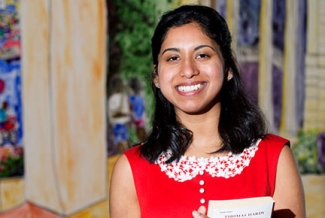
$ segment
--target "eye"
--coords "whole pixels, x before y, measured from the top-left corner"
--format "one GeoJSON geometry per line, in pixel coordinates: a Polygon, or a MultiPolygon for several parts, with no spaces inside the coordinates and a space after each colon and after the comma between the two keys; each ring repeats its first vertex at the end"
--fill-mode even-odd
{"type": "Polygon", "coordinates": [[[179,57],[177,56],[174,56],[170,57],[166,60],[169,61],[174,61],[179,60],[179,57]]]}
{"type": "Polygon", "coordinates": [[[211,57],[207,54],[201,53],[203,54],[200,54],[196,57],[199,59],[211,57]]]}

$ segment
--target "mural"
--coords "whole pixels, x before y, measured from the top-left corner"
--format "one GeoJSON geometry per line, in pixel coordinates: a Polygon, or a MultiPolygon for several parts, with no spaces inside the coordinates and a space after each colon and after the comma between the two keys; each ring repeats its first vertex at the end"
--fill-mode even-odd
{"type": "Polygon", "coordinates": [[[239,21],[239,25],[238,44],[241,45],[247,45],[252,46],[257,45],[259,38],[259,22],[260,4],[261,4],[259,0],[258,1],[250,0],[242,0],[241,2],[240,0],[239,21]]]}
{"type": "Polygon", "coordinates": [[[298,48],[296,68],[297,70],[297,78],[296,80],[297,84],[296,91],[297,105],[296,110],[297,118],[298,122],[297,122],[300,127],[303,127],[304,121],[304,113],[305,91],[305,68],[306,70],[305,62],[306,50],[307,42],[306,44],[307,30],[307,4],[306,0],[300,0],[299,3],[299,8],[298,8],[300,16],[298,17],[299,21],[298,21],[301,25],[298,26],[297,33],[297,44],[300,45],[298,48]]]}
{"type": "Polygon", "coordinates": [[[23,174],[23,155],[22,138],[23,134],[22,127],[21,80],[21,53],[19,21],[19,17],[18,13],[19,9],[19,4],[18,0],[1,0],[0,3],[0,178],[24,175],[23,174]]]}
{"type": "Polygon", "coordinates": [[[216,9],[221,15],[221,17],[222,15],[225,19],[227,15],[226,11],[226,7],[227,3],[226,0],[220,0],[216,1],[216,9]]]}
{"type": "Polygon", "coordinates": [[[239,55],[242,59],[239,63],[241,69],[243,82],[246,89],[252,100],[256,103],[258,102],[258,66],[258,52],[259,30],[259,20],[260,6],[261,2],[258,0],[257,1],[251,0],[243,0],[239,2],[239,7],[238,34],[238,45],[239,55]]]}
{"type": "Polygon", "coordinates": [[[273,49],[275,51],[272,66],[272,79],[273,101],[274,121],[273,119],[274,127],[278,132],[280,127],[281,115],[282,95],[283,69],[282,65],[283,61],[284,41],[285,19],[285,15],[286,5],[284,0],[273,0],[272,17],[273,49]]]}
{"type": "MultiPolygon", "coordinates": [[[[150,41],[155,24],[162,12],[166,11],[174,2],[161,1],[158,5],[157,2],[150,0],[144,0],[141,2],[137,0],[128,0],[127,3],[123,0],[107,0],[109,15],[109,21],[115,25],[109,25],[109,48],[108,52],[109,58],[108,76],[107,85],[107,96],[108,100],[117,91],[112,87],[115,87],[114,78],[117,74],[123,79],[123,91],[129,96],[131,104],[135,91],[131,84],[135,77],[140,81],[141,85],[137,85],[137,90],[141,86],[137,99],[140,95],[144,97],[141,101],[145,102],[146,112],[143,116],[141,123],[135,123],[134,116],[128,117],[127,129],[122,131],[127,134],[128,141],[126,144],[130,146],[139,142],[140,131],[144,134],[147,130],[138,128],[147,127],[147,122],[151,116],[153,104],[152,93],[150,83],[152,69],[151,50],[150,41]],[[132,23],[128,22],[132,19],[132,23]]],[[[112,116],[108,116],[108,134],[107,138],[108,146],[108,155],[116,154],[124,149],[118,146],[115,120],[112,116]]],[[[130,104],[130,108],[134,108],[134,105],[130,104]]],[[[106,108],[111,108],[111,105],[106,108]]]]}
{"type": "Polygon", "coordinates": [[[273,40],[273,44],[274,46],[282,51],[284,50],[284,40],[285,20],[285,13],[286,7],[285,0],[275,0],[273,1],[272,20],[273,40]]]}
{"type": "Polygon", "coordinates": [[[298,135],[298,142],[293,148],[293,152],[297,161],[300,173],[303,174],[325,174],[325,133],[316,131],[304,131],[306,132],[301,131],[298,135]]]}

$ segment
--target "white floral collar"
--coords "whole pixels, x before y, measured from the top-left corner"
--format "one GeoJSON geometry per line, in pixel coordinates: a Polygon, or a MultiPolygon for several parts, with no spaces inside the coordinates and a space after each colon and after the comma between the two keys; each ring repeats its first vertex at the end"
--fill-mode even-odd
{"type": "Polygon", "coordinates": [[[220,177],[229,178],[241,173],[245,167],[249,166],[251,160],[255,155],[255,153],[258,149],[258,145],[261,140],[258,140],[255,144],[245,149],[242,153],[235,155],[230,152],[228,155],[224,156],[206,158],[188,157],[183,155],[178,162],[175,161],[167,165],[166,162],[172,154],[171,152],[168,152],[161,154],[156,162],[160,167],[162,172],[165,172],[168,177],[174,179],[175,181],[182,182],[195,178],[198,174],[202,174],[205,172],[209,173],[212,177],[220,177]]]}

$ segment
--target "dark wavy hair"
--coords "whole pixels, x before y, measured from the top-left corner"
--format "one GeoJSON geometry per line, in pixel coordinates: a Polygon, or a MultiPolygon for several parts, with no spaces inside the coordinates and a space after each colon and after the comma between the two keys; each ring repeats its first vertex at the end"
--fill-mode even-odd
{"type": "MultiPolygon", "coordinates": [[[[199,25],[205,34],[216,42],[219,46],[220,52],[224,60],[224,69],[225,75],[229,70],[234,77],[229,81],[225,78],[220,94],[221,109],[219,122],[218,126],[219,134],[222,140],[222,147],[214,152],[229,151],[235,154],[241,153],[244,149],[250,146],[260,138],[263,138],[266,133],[266,123],[263,115],[259,108],[249,100],[244,91],[241,82],[238,65],[231,48],[231,35],[226,22],[222,16],[216,11],[210,7],[194,5],[183,5],[163,15],[158,23],[151,41],[153,65],[158,65],[158,55],[167,33],[172,27],[177,27],[191,23],[195,23],[199,25]]],[[[172,151],[172,156],[169,158],[168,163],[179,159],[185,152],[192,140],[192,132],[184,127],[178,120],[173,106],[162,94],[160,90],[153,83],[153,78],[156,76],[154,72],[151,84],[155,99],[155,110],[153,116],[152,129],[147,139],[140,148],[140,153],[151,163],[155,162],[162,153],[168,151],[172,151]]]]}

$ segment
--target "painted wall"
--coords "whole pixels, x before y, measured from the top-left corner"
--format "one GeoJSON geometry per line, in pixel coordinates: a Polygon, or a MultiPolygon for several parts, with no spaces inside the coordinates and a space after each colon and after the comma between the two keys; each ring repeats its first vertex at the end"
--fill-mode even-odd
{"type": "Polygon", "coordinates": [[[22,96],[24,117],[23,122],[25,161],[26,172],[24,178],[25,202],[35,205],[39,208],[64,216],[71,215],[89,206],[107,199],[106,142],[105,138],[106,118],[105,104],[106,60],[106,11],[105,2],[101,0],[92,1],[82,0],[74,1],[30,0],[20,2],[20,6],[22,54],[22,96]]]}

